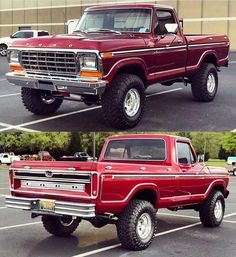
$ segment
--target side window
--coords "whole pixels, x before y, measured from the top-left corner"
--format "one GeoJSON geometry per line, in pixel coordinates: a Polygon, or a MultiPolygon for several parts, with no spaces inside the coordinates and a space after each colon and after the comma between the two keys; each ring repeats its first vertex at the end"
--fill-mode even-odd
{"type": "Polygon", "coordinates": [[[33,32],[24,32],[23,37],[24,38],[32,38],[33,36],[33,32]]]}
{"type": "Polygon", "coordinates": [[[184,142],[177,142],[177,156],[179,164],[188,164],[190,165],[196,162],[196,160],[189,144],[184,142]]]}
{"type": "Polygon", "coordinates": [[[164,35],[168,33],[165,26],[166,24],[170,24],[175,23],[174,19],[171,12],[169,11],[159,10],[156,12],[157,18],[157,23],[155,31],[157,35],[164,35]]]}

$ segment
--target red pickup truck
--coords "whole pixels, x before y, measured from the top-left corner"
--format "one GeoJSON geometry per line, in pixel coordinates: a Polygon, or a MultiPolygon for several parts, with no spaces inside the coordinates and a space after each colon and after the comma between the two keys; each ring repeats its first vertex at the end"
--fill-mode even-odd
{"type": "Polygon", "coordinates": [[[95,104],[102,105],[103,118],[112,126],[119,129],[131,128],[137,125],[143,116],[145,104],[145,90],[150,84],[159,83],[169,86],[176,82],[191,83],[193,97],[199,101],[207,102],[214,100],[218,86],[218,72],[221,66],[228,66],[229,38],[223,35],[184,35],[182,28],[175,11],[172,7],[149,4],[120,5],[91,7],[86,9],[76,30],[73,35],[63,35],[18,41],[12,44],[8,53],[11,72],[7,73],[7,78],[10,83],[22,87],[22,100],[26,108],[34,114],[47,114],[54,113],[60,106],[64,99],[84,101],[87,105],[95,104]]]}
{"type": "Polygon", "coordinates": [[[107,139],[97,162],[15,162],[10,168],[10,185],[11,195],[6,197],[6,206],[30,211],[33,217],[42,216],[43,225],[48,232],[57,236],[67,236],[74,232],[82,219],[90,221],[92,225],[99,228],[107,224],[116,224],[118,235],[123,247],[133,250],[139,250],[147,248],[152,242],[157,226],[156,213],[158,209],[167,208],[171,210],[186,209],[193,209],[199,212],[201,221],[206,227],[215,227],[220,225],[224,216],[225,200],[229,193],[227,189],[229,178],[228,172],[225,168],[209,167],[197,161],[197,157],[189,139],[185,138],[165,135],[127,135],[123,136],[114,136],[107,139]]]}

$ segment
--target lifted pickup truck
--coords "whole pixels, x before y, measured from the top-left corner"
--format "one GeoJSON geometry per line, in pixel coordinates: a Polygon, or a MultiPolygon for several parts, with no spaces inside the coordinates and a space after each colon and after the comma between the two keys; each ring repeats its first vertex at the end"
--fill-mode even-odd
{"type": "Polygon", "coordinates": [[[86,10],[78,25],[76,32],[72,35],[62,35],[50,37],[24,40],[15,42],[9,50],[9,60],[11,72],[7,74],[8,81],[13,84],[22,87],[22,100],[26,108],[34,114],[49,114],[55,112],[60,106],[64,99],[80,100],[89,105],[94,104],[101,104],[104,118],[111,125],[119,129],[131,128],[137,125],[143,116],[145,104],[145,91],[148,86],[158,82],[168,86],[180,81],[191,84],[194,98],[199,101],[208,102],[214,100],[218,86],[218,71],[220,67],[228,65],[229,40],[227,36],[213,35],[184,35],[179,21],[173,8],[165,6],[148,4],[133,4],[129,5],[123,5],[91,7],[86,10]]]}
{"type": "Polygon", "coordinates": [[[185,138],[165,135],[126,135],[124,136],[114,136],[107,139],[104,145],[98,162],[15,162],[10,168],[10,184],[11,196],[6,196],[6,206],[26,210],[32,212],[32,217],[42,216],[43,225],[48,232],[57,236],[67,236],[74,232],[82,219],[90,221],[92,225],[99,228],[107,224],[116,224],[119,239],[124,247],[133,250],[139,250],[147,248],[152,242],[157,226],[156,213],[159,208],[167,208],[171,210],[186,209],[192,209],[199,211],[201,222],[208,227],[215,227],[220,225],[224,216],[225,200],[229,193],[227,189],[229,178],[227,170],[223,168],[210,167],[198,162],[195,152],[189,140],[185,138]]]}

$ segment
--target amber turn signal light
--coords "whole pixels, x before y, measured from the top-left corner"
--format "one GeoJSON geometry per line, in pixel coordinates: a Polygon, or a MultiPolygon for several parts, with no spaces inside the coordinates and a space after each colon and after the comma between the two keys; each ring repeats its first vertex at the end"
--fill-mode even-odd
{"type": "Polygon", "coordinates": [[[81,71],[80,74],[80,76],[84,77],[88,77],[101,78],[102,76],[102,72],[96,71],[81,71]]]}
{"type": "Polygon", "coordinates": [[[22,66],[15,64],[10,64],[9,67],[10,71],[24,71],[24,68],[22,66]]]}

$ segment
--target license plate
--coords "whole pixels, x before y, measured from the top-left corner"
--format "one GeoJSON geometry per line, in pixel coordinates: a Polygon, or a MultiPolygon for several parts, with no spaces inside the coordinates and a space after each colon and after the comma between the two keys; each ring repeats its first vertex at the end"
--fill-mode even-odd
{"type": "Polygon", "coordinates": [[[50,212],[55,212],[55,201],[53,200],[40,200],[39,206],[40,204],[40,210],[50,212]]]}

